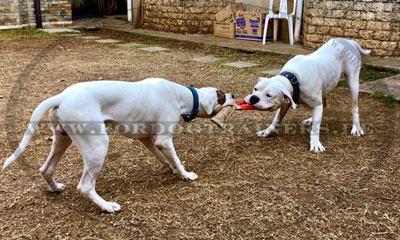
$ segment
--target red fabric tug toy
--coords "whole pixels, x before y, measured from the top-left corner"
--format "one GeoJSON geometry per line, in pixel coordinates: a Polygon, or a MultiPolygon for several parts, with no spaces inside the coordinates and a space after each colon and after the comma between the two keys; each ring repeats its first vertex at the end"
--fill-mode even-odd
{"type": "Polygon", "coordinates": [[[235,101],[235,103],[239,108],[236,109],[240,110],[255,110],[255,108],[251,105],[247,104],[244,99],[243,100],[239,100],[235,101]]]}

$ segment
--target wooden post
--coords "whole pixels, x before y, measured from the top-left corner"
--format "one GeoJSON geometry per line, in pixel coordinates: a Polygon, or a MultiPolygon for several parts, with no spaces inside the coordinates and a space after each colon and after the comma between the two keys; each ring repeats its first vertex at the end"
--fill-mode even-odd
{"type": "Polygon", "coordinates": [[[142,1],[144,0],[133,0],[133,18],[134,26],[135,28],[139,28],[143,26],[143,20],[142,1]]]}

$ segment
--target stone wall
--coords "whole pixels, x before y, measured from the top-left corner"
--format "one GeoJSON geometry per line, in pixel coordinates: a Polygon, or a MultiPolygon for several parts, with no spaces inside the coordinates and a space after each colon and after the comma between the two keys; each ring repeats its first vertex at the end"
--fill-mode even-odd
{"type": "MultiPolygon", "coordinates": [[[[0,0],[0,29],[25,28],[36,28],[36,20],[34,4],[34,0],[0,0]]],[[[44,27],[60,25],[67,25],[72,24],[72,13],[70,0],[41,0],[42,22],[44,27]]]]}
{"type": "Polygon", "coordinates": [[[309,48],[315,49],[333,37],[343,37],[355,40],[364,48],[371,49],[373,55],[382,56],[400,56],[400,2],[397,0],[365,0],[343,1],[334,0],[330,1],[305,0],[304,5],[303,37],[304,45],[309,48]]]}
{"type": "Polygon", "coordinates": [[[213,21],[215,21],[215,14],[233,1],[231,0],[143,0],[143,24],[145,28],[163,31],[183,33],[209,33],[213,32],[213,21]]]}

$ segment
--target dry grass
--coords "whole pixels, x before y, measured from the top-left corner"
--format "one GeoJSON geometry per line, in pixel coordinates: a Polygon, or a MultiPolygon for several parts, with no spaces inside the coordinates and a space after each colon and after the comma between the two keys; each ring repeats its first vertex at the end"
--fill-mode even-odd
{"type": "MultiPolygon", "coordinates": [[[[102,213],[90,202],[78,195],[76,189],[82,170],[82,161],[75,146],[67,151],[56,172],[56,178],[68,187],[63,194],[48,193],[46,185],[39,175],[38,170],[50,150],[49,131],[46,127],[32,141],[23,161],[0,174],[0,238],[71,239],[188,239],[339,238],[347,239],[384,238],[399,238],[400,198],[399,163],[400,149],[398,119],[399,108],[391,109],[367,96],[360,96],[361,121],[372,128],[364,138],[351,137],[348,130],[343,134],[323,134],[320,139],[327,149],[325,154],[313,154],[308,151],[309,134],[286,134],[266,139],[255,138],[255,130],[267,127],[273,117],[272,113],[250,112],[234,114],[231,121],[236,131],[221,131],[206,120],[197,120],[189,125],[181,123],[190,130],[177,134],[174,139],[178,154],[188,170],[197,172],[199,179],[193,182],[183,181],[159,167],[156,159],[136,141],[118,136],[111,136],[111,145],[107,159],[97,183],[98,192],[106,199],[121,203],[122,212],[112,215],[102,213]],[[195,129],[212,127],[212,134],[195,134],[195,129]]],[[[0,36],[0,60],[0,155],[3,160],[15,149],[9,146],[8,139],[14,144],[20,140],[33,109],[44,99],[58,93],[68,86],[76,82],[100,79],[135,81],[148,77],[162,77],[185,85],[214,86],[243,97],[250,91],[259,74],[259,70],[280,67],[288,57],[238,52],[227,49],[145,37],[101,31],[94,34],[121,39],[160,45],[195,56],[211,54],[230,60],[247,60],[263,64],[263,68],[249,69],[234,69],[215,64],[196,63],[180,58],[143,52],[137,49],[123,49],[80,40],[63,38],[43,55],[34,69],[27,75],[27,67],[33,58],[56,39],[56,37],[0,36]],[[10,106],[8,114],[16,113],[15,124],[4,120],[11,91],[17,80],[22,78],[24,82],[17,102],[10,106]]],[[[341,133],[343,123],[351,124],[350,96],[347,89],[339,88],[328,99],[328,107],[325,111],[323,126],[341,133]]],[[[298,123],[311,114],[308,108],[302,107],[289,113],[284,122],[294,124],[299,132],[298,123]]]]}

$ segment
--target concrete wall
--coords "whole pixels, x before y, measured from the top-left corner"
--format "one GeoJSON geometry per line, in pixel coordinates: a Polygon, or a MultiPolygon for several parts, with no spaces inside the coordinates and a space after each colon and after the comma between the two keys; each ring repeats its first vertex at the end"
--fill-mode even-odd
{"type": "Polygon", "coordinates": [[[372,1],[368,0],[340,1],[337,0],[327,1],[305,0],[304,11],[303,39],[305,46],[314,50],[333,37],[343,37],[356,40],[363,48],[371,49],[373,55],[384,56],[400,56],[400,2],[396,0],[376,0],[372,1]]]}
{"type": "MultiPolygon", "coordinates": [[[[36,26],[34,0],[0,0],[0,29],[25,28],[35,28],[36,26]]],[[[70,0],[41,0],[41,6],[43,27],[55,26],[62,25],[67,25],[72,24],[72,16],[71,5],[70,0]]]]}

